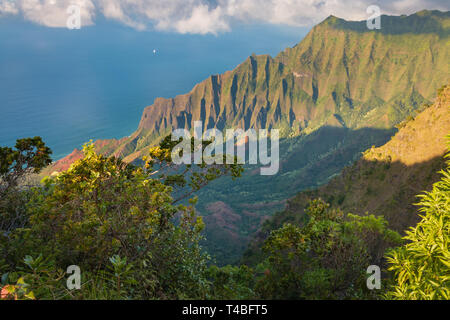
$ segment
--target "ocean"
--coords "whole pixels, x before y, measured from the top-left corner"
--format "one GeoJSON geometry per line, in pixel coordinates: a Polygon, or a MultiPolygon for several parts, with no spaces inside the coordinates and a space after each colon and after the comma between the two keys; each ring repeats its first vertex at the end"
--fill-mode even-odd
{"type": "Polygon", "coordinates": [[[45,28],[16,18],[0,18],[0,146],[13,146],[17,138],[41,136],[53,151],[53,159],[60,159],[90,139],[120,138],[131,134],[137,127],[143,109],[159,97],[171,97],[189,92],[195,84],[214,74],[218,74],[234,68],[253,53],[275,55],[287,47],[291,47],[298,43],[309,30],[304,28],[268,25],[238,25],[230,32],[217,35],[189,35],[152,31],[138,31],[113,22],[99,20],[96,25],[76,30],[45,28]]]}

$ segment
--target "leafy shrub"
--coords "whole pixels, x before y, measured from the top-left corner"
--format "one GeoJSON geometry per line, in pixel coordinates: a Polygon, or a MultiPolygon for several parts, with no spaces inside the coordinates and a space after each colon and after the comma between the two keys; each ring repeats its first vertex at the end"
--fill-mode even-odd
{"type": "Polygon", "coordinates": [[[207,274],[211,284],[210,295],[209,293],[208,298],[216,300],[239,300],[243,299],[246,300],[255,298],[255,294],[252,288],[254,287],[254,274],[253,270],[244,265],[239,266],[227,266],[220,268],[216,266],[211,266],[208,270],[207,274]]]}
{"type": "Polygon", "coordinates": [[[7,237],[9,233],[19,227],[24,227],[27,223],[27,215],[25,211],[25,205],[29,199],[29,194],[25,191],[21,189],[20,185],[29,173],[38,173],[51,162],[50,156],[52,152],[45,144],[39,136],[34,138],[20,139],[16,142],[15,148],[4,147],[0,147],[0,237],[7,237]]]}
{"type": "Polygon", "coordinates": [[[0,243],[5,265],[2,273],[7,271],[9,284],[20,276],[33,290],[37,298],[51,299],[65,297],[77,298],[66,292],[64,280],[61,276],[69,265],[79,265],[83,273],[85,293],[77,293],[77,297],[94,296],[109,298],[154,298],[205,297],[207,282],[205,276],[207,257],[198,244],[202,238],[201,233],[204,226],[202,219],[196,216],[192,206],[181,205],[173,206],[172,188],[159,180],[151,178],[149,172],[141,168],[126,164],[115,158],[109,158],[96,154],[91,143],[82,148],[86,156],[71,166],[69,170],[53,177],[43,179],[43,186],[30,189],[31,197],[26,205],[28,223],[25,227],[16,229],[0,243]],[[45,264],[45,273],[29,267],[26,262],[35,261],[32,257],[45,264]],[[118,265],[127,270],[126,281],[105,281],[105,277],[115,280],[119,274],[118,265]],[[111,272],[111,263],[115,269],[111,272]]]}
{"type": "Polygon", "coordinates": [[[400,242],[400,235],[388,229],[387,224],[383,217],[376,217],[372,215],[358,216],[350,214],[346,215],[340,210],[331,209],[328,204],[320,200],[313,200],[307,210],[308,222],[303,226],[297,226],[290,224],[286,224],[280,229],[273,231],[265,243],[263,248],[267,256],[265,264],[266,268],[265,275],[257,282],[256,291],[261,297],[272,299],[330,299],[371,298],[376,296],[365,287],[365,278],[367,267],[371,265],[382,265],[382,259],[385,249],[400,242]]]}
{"type": "MultiPolygon", "coordinates": [[[[395,282],[386,297],[390,299],[441,299],[450,300],[450,176],[450,161],[448,161],[449,166],[441,172],[443,177],[439,182],[435,183],[431,192],[427,192],[419,196],[421,200],[419,203],[422,220],[414,227],[407,231],[404,238],[408,243],[389,252],[387,256],[390,265],[389,270],[394,273],[395,282]]],[[[446,156],[450,158],[450,153],[446,156]]]]}
{"type": "MultiPolygon", "coordinates": [[[[176,144],[168,136],[158,147],[151,149],[143,167],[138,167],[125,163],[114,157],[106,157],[96,153],[92,142],[83,147],[84,157],[76,162],[66,171],[51,177],[44,178],[41,187],[16,188],[21,178],[32,172],[37,173],[50,162],[49,156],[51,152],[39,138],[17,140],[16,151],[9,148],[0,148],[0,182],[1,190],[0,212],[4,222],[6,213],[20,211],[23,222],[0,229],[0,267],[2,298],[75,299],[156,299],[205,298],[211,296],[207,271],[208,256],[198,244],[202,240],[203,220],[196,215],[193,206],[197,199],[189,199],[189,204],[175,205],[178,200],[187,199],[192,193],[220,176],[229,174],[234,178],[239,177],[243,166],[235,164],[207,166],[205,162],[196,166],[176,167],[171,162],[171,154],[176,144]],[[67,266],[78,265],[81,270],[82,285],[80,290],[69,291],[66,286],[67,266]],[[178,186],[177,199],[173,199],[174,189],[178,186]],[[12,199],[20,199],[16,204],[12,199]]],[[[243,270],[223,270],[221,274],[232,274],[230,281],[239,280],[248,273],[243,270]]]]}

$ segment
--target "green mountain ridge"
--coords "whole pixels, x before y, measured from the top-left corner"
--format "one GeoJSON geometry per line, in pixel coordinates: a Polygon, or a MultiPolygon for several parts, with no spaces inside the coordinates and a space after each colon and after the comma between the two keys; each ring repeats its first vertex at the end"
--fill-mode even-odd
{"type": "Polygon", "coordinates": [[[450,12],[423,11],[409,16],[382,16],[382,30],[368,30],[365,26],[365,21],[360,22],[348,21],[331,16],[318,25],[295,47],[287,49],[274,58],[267,55],[253,55],[233,70],[220,75],[214,75],[195,86],[191,92],[171,99],[157,98],[152,106],[145,108],[138,129],[131,136],[122,139],[102,141],[100,149],[105,153],[128,157],[130,161],[139,157],[148,146],[156,144],[161,137],[169,133],[175,128],[186,128],[191,129],[194,121],[202,119],[205,127],[222,129],[230,127],[249,128],[281,128],[284,137],[310,132],[319,127],[336,114],[348,128],[369,126],[390,127],[411,110],[399,109],[399,105],[414,108],[425,102],[429,102],[437,88],[446,82],[449,72],[449,57],[450,12]],[[439,70],[431,80],[423,75],[439,70]],[[407,87],[411,92],[404,92],[407,87]]]}

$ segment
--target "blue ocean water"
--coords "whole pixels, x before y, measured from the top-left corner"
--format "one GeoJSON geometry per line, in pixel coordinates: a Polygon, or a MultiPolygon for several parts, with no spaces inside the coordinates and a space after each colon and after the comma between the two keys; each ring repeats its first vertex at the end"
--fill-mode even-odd
{"type": "Polygon", "coordinates": [[[235,27],[232,32],[218,35],[188,35],[151,31],[141,32],[109,21],[98,21],[96,26],[83,28],[79,30],[55,29],[38,26],[18,19],[0,18],[0,146],[12,146],[17,138],[36,136],[42,136],[44,140],[53,150],[53,159],[59,159],[91,139],[120,138],[129,135],[137,128],[143,108],[152,104],[156,97],[170,97],[190,91],[194,85],[212,75],[232,69],[253,53],[275,55],[285,48],[295,45],[306,35],[308,29],[267,25],[243,25],[235,27]]]}

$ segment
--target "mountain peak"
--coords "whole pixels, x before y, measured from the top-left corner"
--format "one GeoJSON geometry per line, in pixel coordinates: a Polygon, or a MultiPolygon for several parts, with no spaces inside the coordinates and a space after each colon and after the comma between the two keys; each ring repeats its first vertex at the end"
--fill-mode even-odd
{"type": "Polygon", "coordinates": [[[426,34],[433,33],[437,34],[441,37],[448,37],[450,34],[450,27],[448,20],[450,17],[450,11],[428,10],[423,10],[410,15],[393,16],[395,15],[381,15],[381,30],[371,30],[367,28],[366,20],[356,21],[347,20],[331,15],[321,22],[317,27],[330,27],[342,30],[360,32],[379,32],[385,34],[404,34],[408,33],[417,34],[426,34]]]}
{"type": "Polygon", "coordinates": [[[333,15],[329,15],[326,19],[322,21],[319,25],[333,25],[341,21],[347,21],[343,19],[333,15]]]}

